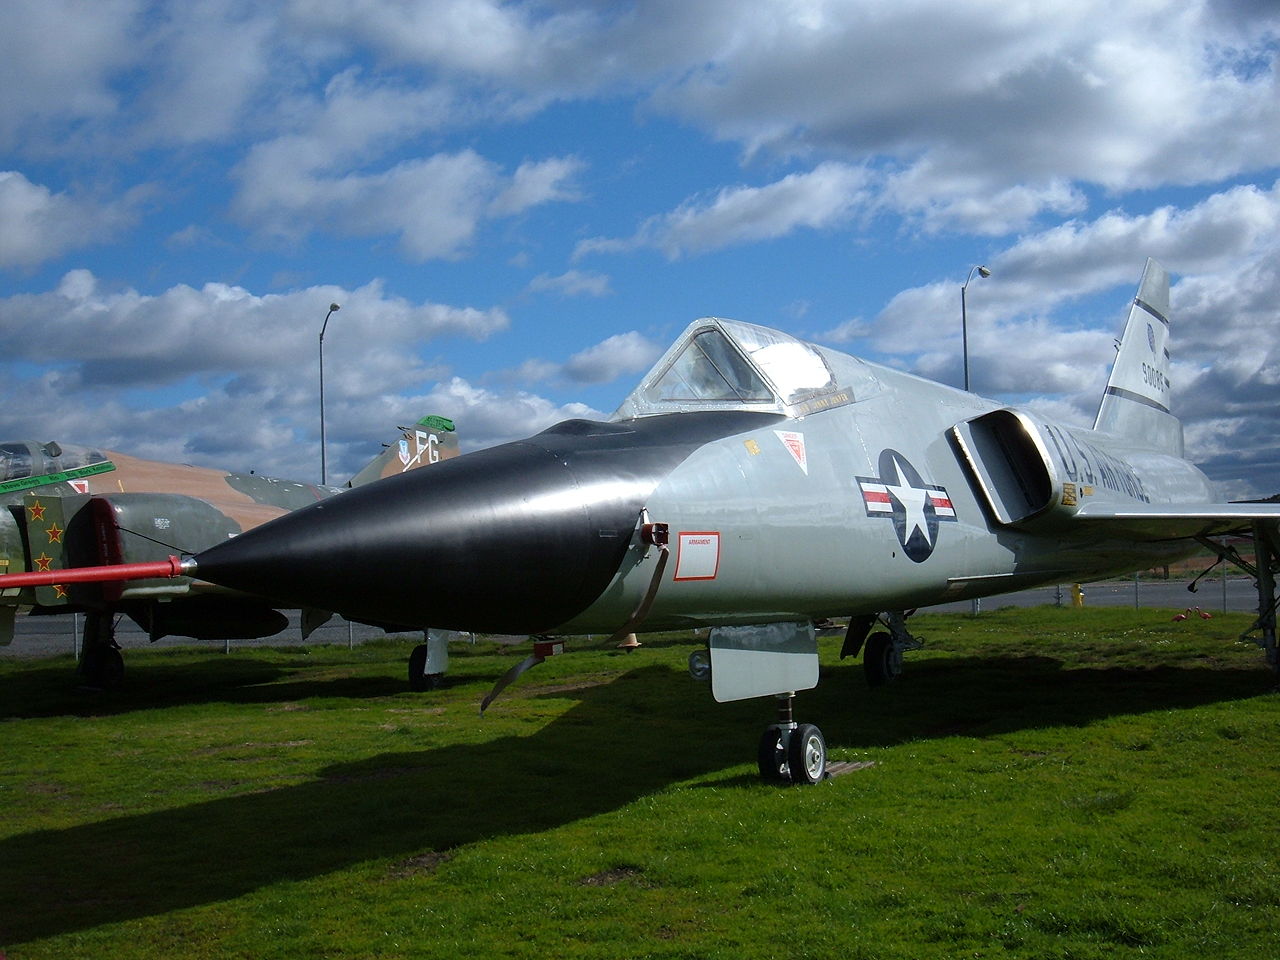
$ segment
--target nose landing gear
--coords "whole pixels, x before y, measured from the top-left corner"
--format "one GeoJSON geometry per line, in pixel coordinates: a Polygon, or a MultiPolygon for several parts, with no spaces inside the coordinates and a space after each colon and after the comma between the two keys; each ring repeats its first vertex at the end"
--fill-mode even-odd
{"type": "Polygon", "coordinates": [[[793,718],[794,692],[778,696],[778,722],[766,728],[759,742],[757,758],[760,775],[765,781],[816,784],[827,777],[827,755],[825,740],[819,728],[812,724],[795,722],[793,718]]]}

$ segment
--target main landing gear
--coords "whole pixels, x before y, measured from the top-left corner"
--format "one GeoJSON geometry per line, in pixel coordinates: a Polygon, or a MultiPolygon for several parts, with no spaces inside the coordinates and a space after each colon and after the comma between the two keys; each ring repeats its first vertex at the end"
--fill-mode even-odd
{"type": "Polygon", "coordinates": [[[448,634],[442,631],[428,630],[424,632],[424,643],[417,645],[411,653],[408,665],[408,679],[410,689],[417,692],[439,689],[445,685],[445,675],[448,669],[448,634]]]}
{"type": "Polygon", "coordinates": [[[124,676],[124,663],[120,645],[115,641],[113,620],[111,612],[90,610],[85,613],[81,657],[77,670],[87,687],[102,690],[109,690],[120,686],[124,676]]]}
{"type": "Polygon", "coordinates": [[[904,652],[920,648],[924,644],[907,630],[904,622],[911,612],[888,612],[879,616],[869,615],[851,618],[841,650],[841,659],[862,653],[864,673],[868,685],[872,687],[884,685],[897,679],[902,673],[904,652]],[[869,631],[878,623],[887,628],[873,633],[869,631]]]}
{"type": "Polygon", "coordinates": [[[794,693],[789,692],[778,696],[778,722],[766,728],[758,745],[758,766],[761,777],[767,781],[813,784],[825,779],[827,754],[825,741],[819,728],[811,724],[795,722],[793,718],[794,693]]]}

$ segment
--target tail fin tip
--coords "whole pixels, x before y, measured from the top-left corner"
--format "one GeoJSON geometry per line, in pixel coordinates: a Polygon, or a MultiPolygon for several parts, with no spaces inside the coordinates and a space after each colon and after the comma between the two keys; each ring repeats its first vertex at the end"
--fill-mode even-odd
{"type": "Polygon", "coordinates": [[[1121,341],[1093,429],[1129,438],[1179,456],[1183,453],[1182,425],[1169,409],[1171,392],[1169,339],[1170,333],[1170,284],[1168,272],[1158,261],[1148,258],[1136,295],[1131,305],[1121,341]]]}

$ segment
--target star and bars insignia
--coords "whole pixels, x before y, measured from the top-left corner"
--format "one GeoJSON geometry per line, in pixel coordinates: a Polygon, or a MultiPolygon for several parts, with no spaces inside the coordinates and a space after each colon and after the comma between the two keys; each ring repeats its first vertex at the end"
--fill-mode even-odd
{"type": "Polygon", "coordinates": [[[957,521],[956,510],[944,486],[925,482],[911,463],[898,451],[886,447],[881,453],[878,462],[879,477],[857,477],[867,516],[891,519],[898,539],[909,559],[918,564],[927,560],[936,546],[940,523],[957,521]]]}

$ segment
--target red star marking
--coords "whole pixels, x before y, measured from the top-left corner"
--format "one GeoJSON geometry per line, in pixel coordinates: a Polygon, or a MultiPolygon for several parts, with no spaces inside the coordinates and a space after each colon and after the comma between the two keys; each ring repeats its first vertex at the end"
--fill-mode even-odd
{"type": "Polygon", "coordinates": [[[55,522],[46,532],[47,532],[49,539],[49,543],[61,543],[62,534],[64,533],[63,529],[59,528],[55,522]]]}
{"type": "Polygon", "coordinates": [[[43,520],[44,514],[46,509],[39,501],[35,501],[29,508],[30,516],[30,522],[35,522],[43,520]]]}
{"type": "Polygon", "coordinates": [[[51,565],[53,558],[47,555],[42,553],[43,554],[35,559],[36,568],[37,572],[42,572],[52,570],[51,565]]]}
{"type": "Polygon", "coordinates": [[[55,598],[58,599],[67,598],[68,596],[65,586],[60,584],[54,584],[55,598]]]}

